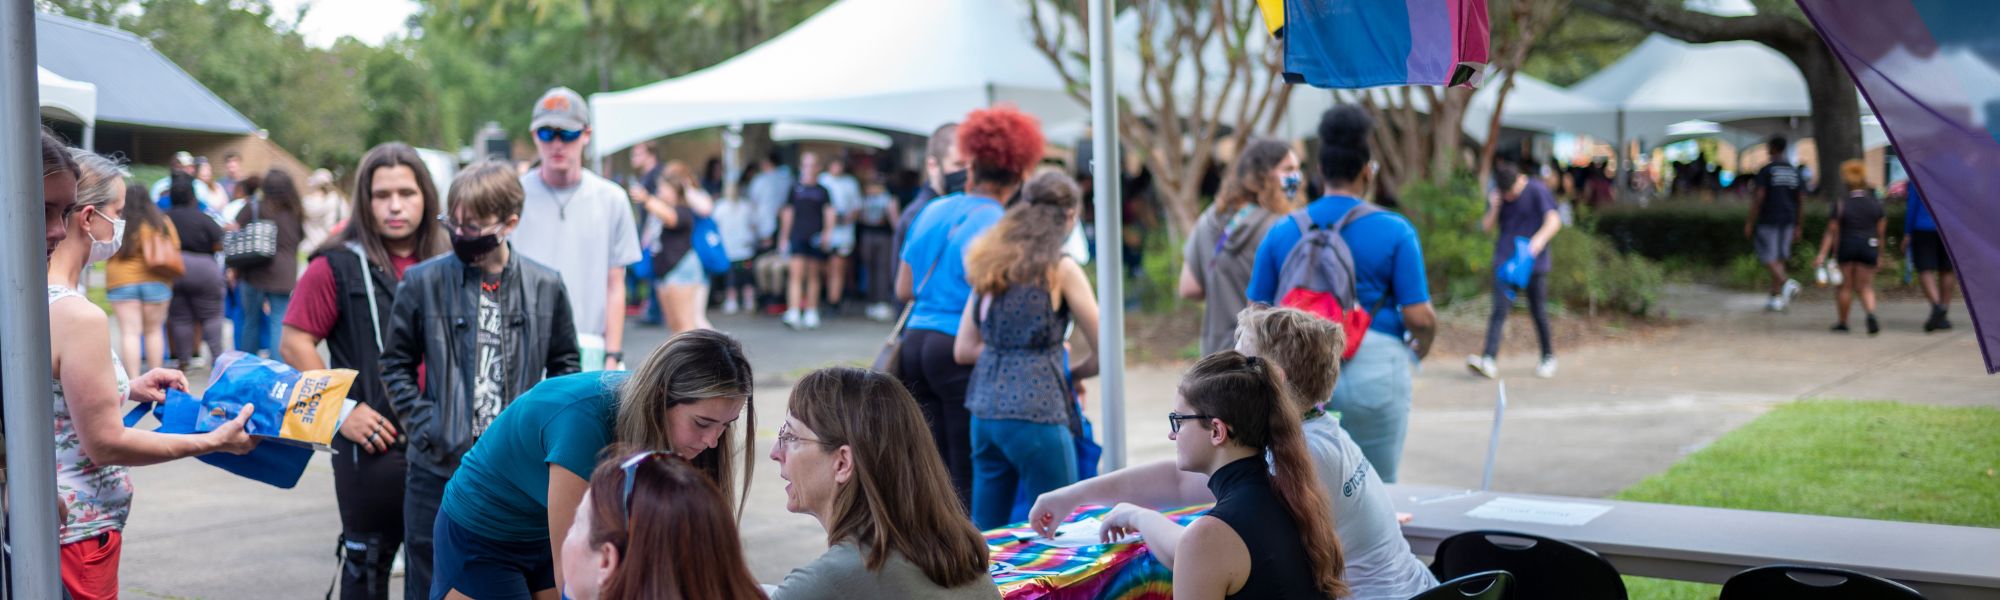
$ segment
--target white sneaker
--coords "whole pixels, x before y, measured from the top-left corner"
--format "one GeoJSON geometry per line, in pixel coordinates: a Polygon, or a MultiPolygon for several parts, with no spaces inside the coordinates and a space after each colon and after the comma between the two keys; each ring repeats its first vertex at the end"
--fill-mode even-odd
{"type": "Polygon", "coordinates": [[[1467,360],[1467,367],[1473,372],[1490,379],[1497,379],[1498,374],[1495,360],[1492,356],[1470,355],[1467,360]]]}
{"type": "Polygon", "coordinates": [[[806,329],[816,329],[820,327],[821,322],[818,309],[806,309],[804,313],[803,326],[806,329]]]}
{"type": "Polygon", "coordinates": [[[1557,359],[1552,356],[1547,356],[1542,358],[1535,372],[1536,376],[1540,378],[1551,378],[1556,374],[1557,368],[1557,359]]]}
{"type": "Polygon", "coordinates": [[[735,299],[731,298],[732,299],[726,299],[722,306],[722,310],[725,315],[735,315],[739,313],[740,309],[740,305],[735,299]]]}
{"type": "Polygon", "coordinates": [[[1802,289],[1802,285],[1798,281],[1791,279],[1787,279],[1782,288],[1782,295],[1783,301],[1780,307],[1788,305],[1802,289]]]}
{"type": "Polygon", "coordinates": [[[797,308],[791,308],[786,310],[781,318],[781,323],[790,328],[797,329],[801,327],[800,314],[797,308]]]}
{"type": "Polygon", "coordinates": [[[886,303],[877,303],[870,306],[867,310],[867,317],[872,320],[880,322],[885,322],[895,317],[894,316],[891,309],[886,303]]]}
{"type": "Polygon", "coordinates": [[[1766,312],[1777,312],[1783,310],[1785,306],[1781,295],[1773,295],[1768,298],[1765,308],[1766,312]]]}

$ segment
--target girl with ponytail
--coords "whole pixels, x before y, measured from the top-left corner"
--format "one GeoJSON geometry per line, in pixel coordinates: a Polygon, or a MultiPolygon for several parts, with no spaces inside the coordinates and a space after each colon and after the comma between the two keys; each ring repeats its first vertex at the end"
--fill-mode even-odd
{"type": "Polygon", "coordinates": [[[1137,531],[1147,540],[1149,550],[1174,572],[1175,598],[1335,598],[1348,595],[1341,547],[1331,520],[1331,503],[1309,457],[1300,424],[1276,367],[1267,361],[1226,350],[1201,359],[1181,381],[1176,409],[1168,417],[1179,470],[1206,474],[1217,504],[1183,531],[1160,513],[1128,504],[1117,505],[1103,520],[1103,534],[1111,540],[1137,531]],[[1186,554],[1203,558],[1176,565],[1173,557],[1186,554]]]}

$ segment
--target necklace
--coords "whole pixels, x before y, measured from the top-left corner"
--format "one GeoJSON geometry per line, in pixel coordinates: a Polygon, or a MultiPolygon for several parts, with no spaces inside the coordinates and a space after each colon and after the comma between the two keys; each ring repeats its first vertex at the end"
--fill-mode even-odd
{"type": "Polygon", "coordinates": [[[566,196],[560,193],[538,172],[536,178],[549,193],[558,206],[559,220],[566,220],[566,211],[567,207],[581,189],[582,183],[580,176],[577,183],[566,196]]]}

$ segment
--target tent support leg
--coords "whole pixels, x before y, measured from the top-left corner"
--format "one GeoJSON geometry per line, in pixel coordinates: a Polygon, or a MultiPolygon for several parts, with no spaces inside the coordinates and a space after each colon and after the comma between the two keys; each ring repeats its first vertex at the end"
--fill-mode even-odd
{"type": "Polygon", "coordinates": [[[1124,320],[1121,210],[1122,161],[1119,155],[1116,92],[1113,86],[1111,28],[1114,15],[1112,0],[1090,0],[1088,12],[1093,158],[1090,170],[1093,178],[1097,239],[1098,298],[1101,312],[1098,354],[1100,367],[1101,429],[1104,449],[1102,468],[1107,471],[1123,468],[1126,464],[1124,401],[1124,320]]]}

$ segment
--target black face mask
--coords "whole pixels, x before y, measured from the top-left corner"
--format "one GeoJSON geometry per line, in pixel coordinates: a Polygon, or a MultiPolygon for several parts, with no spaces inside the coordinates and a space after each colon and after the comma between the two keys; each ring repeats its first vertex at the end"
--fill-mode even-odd
{"type": "Polygon", "coordinates": [[[466,237],[461,235],[456,231],[449,231],[454,254],[463,262],[470,265],[500,246],[501,242],[498,233],[491,233],[478,236],[466,237]]]}
{"type": "Polygon", "coordinates": [[[968,178],[968,170],[959,170],[945,174],[943,183],[944,185],[943,195],[948,195],[963,192],[968,178]]]}

